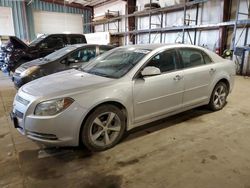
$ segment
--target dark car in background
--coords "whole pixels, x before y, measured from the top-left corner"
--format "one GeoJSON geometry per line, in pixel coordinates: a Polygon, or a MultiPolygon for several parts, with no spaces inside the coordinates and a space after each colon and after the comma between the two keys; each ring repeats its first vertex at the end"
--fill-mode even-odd
{"type": "Polygon", "coordinates": [[[113,46],[106,45],[84,44],[78,44],[74,45],[70,45],[61,49],[42,58],[37,59],[23,64],[14,71],[13,77],[13,81],[16,87],[18,88],[27,83],[38,78],[68,69],[74,68],[78,68],[88,61],[105,52],[114,48],[113,46]]]}
{"type": "Polygon", "coordinates": [[[18,38],[13,36],[9,38],[8,47],[9,48],[5,50],[6,55],[5,62],[4,70],[2,69],[3,71],[8,72],[12,71],[13,73],[17,67],[26,62],[30,61],[34,59],[40,58],[45,56],[68,45],[74,44],[87,43],[85,36],[81,34],[51,34],[49,35],[43,35],[33,41],[28,45],[18,38]]]}

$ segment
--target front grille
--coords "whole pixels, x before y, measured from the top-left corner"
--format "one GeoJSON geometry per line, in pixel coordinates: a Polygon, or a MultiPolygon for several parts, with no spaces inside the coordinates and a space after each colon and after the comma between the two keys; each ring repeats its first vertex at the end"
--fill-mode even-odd
{"type": "Polygon", "coordinates": [[[15,76],[19,77],[21,73],[15,72],[13,76],[15,76]]]}
{"type": "Polygon", "coordinates": [[[17,94],[16,101],[17,101],[26,106],[28,105],[30,101],[24,99],[18,95],[17,94]]]}
{"type": "Polygon", "coordinates": [[[23,113],[17,110],[15,110],[15,113],[16,117],[23,119],[23,113]]]}
{"type": "Polygon", "coordinates": [[[33,137],[40,138],[38,139],[53,140],[57,140],[59,139],[55,136],[57,135],[51,134],[40,133],[28,131],[27,134],[33,137]]]}

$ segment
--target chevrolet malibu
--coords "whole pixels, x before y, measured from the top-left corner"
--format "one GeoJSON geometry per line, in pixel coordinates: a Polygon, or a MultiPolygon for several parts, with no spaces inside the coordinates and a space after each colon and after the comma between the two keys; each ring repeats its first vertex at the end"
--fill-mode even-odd
{"type": "Polygon", "coordinates": [[[15,127],[24,135],[31,139],[47,145],[60,146],[76,146],[82,143],[92,151],[102,151],[111,148],[121,140],[125,132],[141,125],[206,104],[214,111],[220,110],[225,106],[227,97],[233,87],[235,71],[235,65],[230,61],[222,58],[210,51],[197,46],[178,44],[167,45],[159,44],[155,45],[140,45],[121,47],[111,50],[90,62],[79,70],[72,69],[50,75],[33,81],[20,88],[15,98],[11,115],[15,127]]]}

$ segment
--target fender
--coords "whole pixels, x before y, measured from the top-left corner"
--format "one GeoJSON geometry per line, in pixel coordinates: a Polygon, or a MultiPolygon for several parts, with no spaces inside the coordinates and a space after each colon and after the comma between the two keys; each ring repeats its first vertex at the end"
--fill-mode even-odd
{"type": "Polygon", "coordinates": [[[210,97],[212,93],[214,88],[218,82],[220,82],[222,80],[227,80],[227,81],[229,85],[229,91],[230,91],[232,87],[231,84],[230,80],[231,80],[230,76],[229,75],[226,71],[220,71],[220,74],[217,74],[215,78],[211,84],[209,90],[209,95],[210,97]]]}

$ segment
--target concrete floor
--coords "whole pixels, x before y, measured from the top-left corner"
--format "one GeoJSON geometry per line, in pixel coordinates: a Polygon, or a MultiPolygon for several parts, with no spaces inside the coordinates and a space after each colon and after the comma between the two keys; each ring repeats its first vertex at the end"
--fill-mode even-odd
{"type": "Polygon", "coordinates": [[[92,154],[83,149],[77,148],[45,149],[33,142],[20,135],[13,127],[8,116],[11,109],[13,97],[16,92],[9,78],[0,74],[0,187],[54,187],[109,188],[146,188],[150,187],[163,188],[167,187],[204,188],[240,187],[245,188],[250,188],[250,78],[236,77],[236,84],[233,92],[228,99],[228,103],[223,110],[213,113],[203,108],[196,109],[147,125],[134,131],[121,143],[108,151],[92,154]]]}

